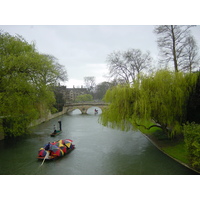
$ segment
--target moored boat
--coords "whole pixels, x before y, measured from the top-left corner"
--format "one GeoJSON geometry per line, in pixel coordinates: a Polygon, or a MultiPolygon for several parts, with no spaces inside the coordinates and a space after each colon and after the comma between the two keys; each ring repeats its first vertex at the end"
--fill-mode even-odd
{"type": "Polygon", "coordinates": [[[55,136],[60,134],[62,131],[60,130],[55,130],[54,132],[50,134],[51,137],[55,137],[55,136]]]}
{"type": "Polygon", "coordinates": [[[58,120],[59,128],[59,130],[56,130],[56,125],[54,125],[54,132],[49,135],[52,137],[53,137],[60,134],[62,132],[62,128],[61,125],[62,127],[61,123],[62,125],[61,120],[58,120]]]}
{"type": "Polygon", "coordinates": [[[38,151],[38,155],[37,158],[41,160],[53,160],[57,158],[61,157],[67,154],[72,151],[75,147],[75,145],[71,143],[73,142],[73,141],[69,139],[64,139],[54,142],[50,142],[43,147],[38,151]]]}

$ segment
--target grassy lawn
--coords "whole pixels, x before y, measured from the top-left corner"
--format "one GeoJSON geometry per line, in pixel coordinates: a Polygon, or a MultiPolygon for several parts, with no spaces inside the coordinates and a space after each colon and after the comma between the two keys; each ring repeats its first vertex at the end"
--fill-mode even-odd
{"type": "Polygon", "coordinates": [[[168,145],[170,146],[163,147],[163,151],[170,155],[171,156],[184,163],[188,165],[189,165],[189,161],[187,156],[187,152],[184,141],[182,140],[173,145],[168,145]]]}
{"type": "MultiPolygon", "coordinates": [[[[163,135],[162,129],[158,128],[159,127],[154,127],[149,130],[147,130],[142,127],[141,126],[140,131],[143,133],[152,141],[164,152],[170,156],[188,165],[189,165],[189,161],[188,159],[187,152],[184,140],[183,138],[180,138],[172,140],[168,139],[168,138],[164,133],[163,135]]],[[[146,122],[145,124],[147,127],[153,124],[146,122]]]]}

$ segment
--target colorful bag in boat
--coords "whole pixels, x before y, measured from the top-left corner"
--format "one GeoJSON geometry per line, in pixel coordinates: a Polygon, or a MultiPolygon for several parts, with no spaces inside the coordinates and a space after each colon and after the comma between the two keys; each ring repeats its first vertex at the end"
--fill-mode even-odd
{"type": "Polygon", "coordinates": [[[56,144],[58,143],[56,142],[51,142],[50,144],[58,146],[56,144]]]}
{"type": "Polygon", "coordinates": [[[60,147],[61,150],[65,153],[67,153],[67,147],[63,145],[63,146],[60,147]]]}
{"type": "Polygon", "coordinates": [[[46,156],[46,152],[44,148],[40,148],[40,150],[38,152],[38,156],[41,157],[45,157],[46,156]]]}
{"type": "Polygon", "coordinates": [[[62,140],[58,140],[60,141],[57,141],[56,146],[57,146],[65,153],[67,153],[67,148],[62,142],[62,140]]]}
{"type": "Polygon", "coordinates": [[[53,156],[58,156],[59,157],[64,155],[64,153],[59,147],[55,145],[51,145],[49,151],[50,149],[50,155],[53,156]]]}
{"type": "Polygon", "coordinates": [[[72,148],[72,143],[73,141],[69,139],[63,139],[65,140],[61,140],[62,144],[66,146],[68,149],[72,148]]]}

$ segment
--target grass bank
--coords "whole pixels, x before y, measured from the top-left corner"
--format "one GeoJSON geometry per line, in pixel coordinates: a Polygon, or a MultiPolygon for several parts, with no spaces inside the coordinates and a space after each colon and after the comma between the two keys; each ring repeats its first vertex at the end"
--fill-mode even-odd
{"type": "MultiPolygon", "coordinates": [[[[147,130],[141,127],[140,130],[156,147],[166,154],[180,163],[193,170],[198,172],[191,167],[189,162],[187,149],[183,137],[178,137],[172,140],[168,138],[164,133],[163,135],[162,129],[161,129],[158,127],[154,127],[149,130],[147,130]]],[[[145,124],[150,126],[152,124],[145,124]]],[[[200,173],[199,171],[198,173],[200,173]]]]}

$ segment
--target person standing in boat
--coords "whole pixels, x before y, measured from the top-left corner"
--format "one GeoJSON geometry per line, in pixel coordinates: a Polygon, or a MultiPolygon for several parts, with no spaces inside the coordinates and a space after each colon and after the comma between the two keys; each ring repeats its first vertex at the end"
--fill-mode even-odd
{"type": "Polygon", "coordinates": [[[56,126],[54,124],[54,134],[56,134],[56,126]]]}
{"type": "Polygon", "coordinates": [[[58,122],[60,130],[61,131],[62,130],[61,125],[61,120],[59,118],[58,122]]]}

